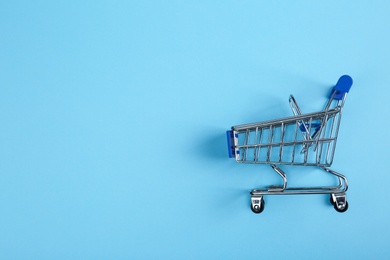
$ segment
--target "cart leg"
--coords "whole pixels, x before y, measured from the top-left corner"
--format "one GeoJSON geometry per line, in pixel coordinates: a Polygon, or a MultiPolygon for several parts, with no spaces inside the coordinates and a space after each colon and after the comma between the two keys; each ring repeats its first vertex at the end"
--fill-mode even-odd
{"type": "Polygon", "coordinates": [[[257,214],[261,213],[264,209],[264,204],[263,196],[253,195],[252,194],[251,201],[251,208],[253,212],[257,214]]]}
{"type": "MultiPolygon", "coordinates": [[[[339,189],[344,188],[342,189],[344,196],[345,194],[345,193],[348,189],[348,182],[346,177],[345,176],[330,169],[325,167],[319,167],[321,168],[325,171],[329,173],[338,177],[339,181],[339,189]]],[[[336,193],[339,194],[341,195],[341,193],[336,193]]]]}
{"type": "Polygon", "coordinates": [[[283,180],[283,186],[274,185],[270,186],[269,185],[268,191],[273,192],[283,192],[287,187],[287,178],[285,173],[277,166],[273,164],[270,165],[273,169],[283,180]]]}
{"type": "Polygon", "coordinates": [[[335,210],[341,213],[347,211],[348,207],[348,203],[346,198],[346,194],[344,192],[342,193],[331,194],[331,202],[334,206],[335,210]]]}

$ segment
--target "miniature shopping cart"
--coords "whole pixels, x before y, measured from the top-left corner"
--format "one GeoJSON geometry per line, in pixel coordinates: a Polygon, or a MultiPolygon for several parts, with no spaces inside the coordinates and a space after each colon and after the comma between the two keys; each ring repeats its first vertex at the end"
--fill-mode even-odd
{"type": "Polygon", "coordinates": [[[338,81],[332,90],[324,110],[315,113],[303,114],[294,97],[290,95],[289,102],[294,116],[257,123],[233,126],[227,134],[229,157],[234,158],[240,163],[267,164],[283,179],[283,185],[270,186],[264,189],[255,189],[251,191],[251,208],[254,213],[261,213],[264,209],[264,195],[322,194],[329,194],[331,203],[338,212],[345,212],[348,208],[348,203],[346,199],[346,192],[348,188],[348,182],[345,176],[328,168],[332,164],[333,160],[343,107],[348,93],[352,85],[352,78],[345,74],[338,81]],[[324,171],[338,177],[338,186],[302,187],[287,187],[287,178],[285,172],[281,170],[280,165],[318,166],[324,171]]]}

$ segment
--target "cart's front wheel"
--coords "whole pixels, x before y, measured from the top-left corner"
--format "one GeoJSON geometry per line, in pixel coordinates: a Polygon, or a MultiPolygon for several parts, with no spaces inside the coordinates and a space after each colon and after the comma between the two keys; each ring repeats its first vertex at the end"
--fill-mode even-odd
{"type": "Polygon", "coordinates": [[[264,208],[264,207],[265,202],[263,198],[262,201],[260,205],[256,204],[255,205],[251,204],[251,209],[254,213],[258,214],[262,212],[263,212],[264,208]]]}
{"type": "Polygon", "coordinates": [[[332,195],[330,195],[330,201],[331,205],[333,205],[334,207],[335,203],[333,200],[332,195]]]}
{"type": "Polygon", "coordinates": [[[348,209],[348,203],[346,200],[345,203],[343,206],[339,206],[339,208],[336,203],[334,203],[334,207],[336,211],[342,213],[347,211],[348,209]]]}

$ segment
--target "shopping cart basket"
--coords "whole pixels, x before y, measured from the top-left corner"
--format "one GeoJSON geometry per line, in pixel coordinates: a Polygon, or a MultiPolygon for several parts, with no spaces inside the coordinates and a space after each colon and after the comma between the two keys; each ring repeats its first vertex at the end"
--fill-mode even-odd
{"type": "Polygon", "coordinates": [[[294,116],[279,119],[256,123],[233,126],[230,131],[227,131],[227,136],[229,157],[234,158],[240,163],[267,164],[283,179],[283,185],[274,185],[264,189],[255,189],[251,191],[251,208],[254,213],[261,213],[264,209],[264,195],[322,194],[330,194],[330,200],[337,212],[345,212],[348,208],[348,203],[346,199],[346,192],[348,188],[348,182],[345,176],[328,168],[332,164],[333,160],[343,107],[348,93],[352,85],[352,78],[344,74],[338,81],[331,91],[328,101],[323,111],[313,113],[303,114],[294,97],[290,95],[289,102],[294,116]],[[318,166],[324,171],[338,178],[338,186],[300,187],[287,187],[287,178],[285,172],[281,169],[280,165],[318,166]]]}

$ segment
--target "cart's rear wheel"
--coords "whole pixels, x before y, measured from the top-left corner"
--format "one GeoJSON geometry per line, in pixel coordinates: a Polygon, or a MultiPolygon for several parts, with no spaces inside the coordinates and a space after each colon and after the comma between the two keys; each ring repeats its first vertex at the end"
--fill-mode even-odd
{"type": "Polygon", "coordinates": [[[330,195],[330,201],[331,205],[333,205],[334,207],[335,204],[333,200],[332,195],[330,195]]]}
{"type": "Polygon", "coordinates": [[[260,206],[258,205],[253,206],[253,204],[251,204],[251,209],[254,213],[258,214],[262,212],[263,212],[264,208],[264,207],[265,202],[263,198],[262,201],[262,202],[260,206]]]}
{"type": "Polygon", "coordinates": [[[336,206],[338,205],[335,203],[334,202],[334,207],[336,211],[342,213],[347,211],[348,209],[348,203],[346,200],[344,207],[340,208],[336,206]]]}

